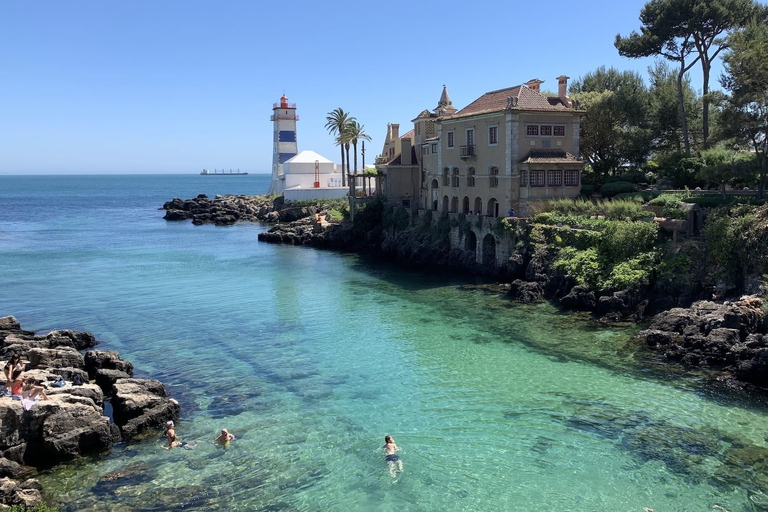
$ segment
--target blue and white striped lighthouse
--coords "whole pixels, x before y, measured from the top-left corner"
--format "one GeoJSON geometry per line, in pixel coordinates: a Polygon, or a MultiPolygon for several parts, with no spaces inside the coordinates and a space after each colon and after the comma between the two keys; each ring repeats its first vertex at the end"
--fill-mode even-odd
{"type": "Polygon", "coordinates": [[[298,153],[297,146],[297,129],[296,122],[300,119],[296,113],[296,104],[289,104],[287,96],[283,94],[278,103],[273,104],[273,114],[271,118],[274,128],[273,160],[272,169],[272,180],[268,194],[282,194],[285,188],[285,178],[283,170],[283,164],[298,153]]]}

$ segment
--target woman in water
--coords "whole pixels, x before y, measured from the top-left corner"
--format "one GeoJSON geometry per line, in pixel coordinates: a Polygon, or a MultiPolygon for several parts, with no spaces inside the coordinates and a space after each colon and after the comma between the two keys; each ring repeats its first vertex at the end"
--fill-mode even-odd
{"type": "Polygon", "coordinates": [[[174,422],[169,420],[166,424],[165,431],[167,442],[167,446],[164,446],[165,449],[168,449],[180,446],[181,443],[177,440],[175,432],[175,427],[174,422]]]}
{"type": "Polygon", "coordinates": [[[382,448],[385,454],[385,459],[389,467],[389,472],[392,478],[395,478],[395,467],[399,472],[403,472],[403,464],[399,457],[395,452],[399,451],[399,449],[390,435],[385,435],[385,444],[382,448]]]}

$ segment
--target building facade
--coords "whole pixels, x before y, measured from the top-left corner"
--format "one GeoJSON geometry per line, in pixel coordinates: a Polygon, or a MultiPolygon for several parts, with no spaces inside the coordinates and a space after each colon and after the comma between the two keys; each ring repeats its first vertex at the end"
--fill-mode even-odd
{"type": "MultiPolygon", "coordinates": [[[[495,217],[506,215],[513,209],[519,215],[527,215],[534,203],[556,198],[579,196],[583,164],[579,152],[580,121],[584,113],[566,96],[568,76],[559,76],[558,81],[558,95],[549,97],[540,93],[541,80],[535,79],[518,86],[487,92],[459,111],[453,107],[445,86],[437,107],[431,111],[425,110],[415,118],[413,139],[415,162],[420,178],[418,207],[445,213],[475,214],[495,217]]],[[[387,190],[388,200],[394,204],[405,204],[402,187],[387,190]]],[[[389,174],[404,174],[406,170],[383,164],[380,169],[387,175],[386,183],[404,181],[390,179],[389,174]]],[[[387,164],[397,162],[399,154],[387,164]]]]}

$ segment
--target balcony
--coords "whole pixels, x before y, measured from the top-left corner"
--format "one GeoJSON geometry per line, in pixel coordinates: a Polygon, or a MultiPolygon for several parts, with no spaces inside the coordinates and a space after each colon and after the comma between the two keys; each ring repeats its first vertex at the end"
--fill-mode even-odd
{"type": "Polygon", "coordinates": [[[464,146],[460,146],[460,157],[463,159],[467,159],[475,156],[475,145],[462,145],[464,146]]]}

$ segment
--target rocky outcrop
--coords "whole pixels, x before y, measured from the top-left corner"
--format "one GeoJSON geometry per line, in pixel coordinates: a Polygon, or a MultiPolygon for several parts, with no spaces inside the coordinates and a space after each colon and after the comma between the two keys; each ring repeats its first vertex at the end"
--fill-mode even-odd
{"type": "Polygon", "coordinates": [[[163,384],[157,380],[147,379],[118,379],[113,387],[112,394],[113,413],[115,421],[121,428],[123,435],[128,439],[137,437],[150,430],[161,428],[169,420],[177,421],[180,413],[180,407],[177,401],[167,398],[167,392],[163,384]]]}
{"type": "Polygon", "coordinates": [[[175,198],[165,203],[161,209],[166,210],[164,218],[169,221],[190,220],[196,225],[205,224],[227,225],[239,222],[247,222],[260,221],[274,223],[279,222],[288,223],[311,216],[320,210],[316,207],[293,207],[283,204],[282,198],[273,199],[262,196],[234,195],[216,196],[213,200],[203,194],[199,194],[196,198],[183,200],[179,198],[175,198]]]}
{"type": "Polygon", "coordinates": [[[745,296],[738,300],[721,302],[705,301],[696,302],[689,308],[674,308],[656,315],[647,329],[640,332],[636,337],[653,349],[661,353],[665,358],[693,366],[703,366],[725,371],[740,381],[768,389],[768,339],[766,335],[766,318],[763,299],[755,296],[745,296]]]}
{"type": "Polygon", "coordinates": [[[16,318],[4,317],[0,319],[0,353],[7,357],[17,353],[26,364],[25,378],[32,378],[50,396],[48,400],[25,401],[0,396],[0,506],[18,504],[33,505],[41,500],[39,485],[33,480],[26,480],[30,475],[30,467],[45,467],[80,456],[108,452],[114,443],[158,430],[166,421],[179,419],[180,407],[176,401],[168,398],[163,384],[155,380],[132,379],[134,365],[122,359],[116,351],[89,350],[98,343],[91,334],[67,330],[53,331],[41,336],[22,330],[16,318]],[[110,397],[114,413],[114,422],[104,413],[105,395],[110,397]],[[65,380],[64,387],[53,386],[53,382],[65,380]]]}

